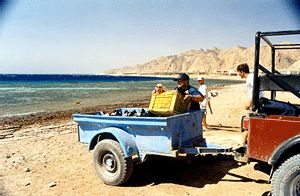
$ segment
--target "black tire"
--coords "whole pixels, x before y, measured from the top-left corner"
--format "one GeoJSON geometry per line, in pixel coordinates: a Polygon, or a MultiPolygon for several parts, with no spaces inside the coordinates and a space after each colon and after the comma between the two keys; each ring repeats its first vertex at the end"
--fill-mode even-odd
{"type": "Polygon", "coordinates": [[[113,140],[106,139],[99,142],[94,149],[93,154],[93,162],[96,173],[102,180],[105,184],[110,185],[119,185],[124,183],[128,180],[132,173],[133,168],[133,164],[131,158],[125,158],[123,151],[119,143],[113,140]]]}
{"type": "Polygon", "coordinates": [[[300,194],[300,154],[293,156],[285,161],[278,169],[276,169],[271,180],[272,187],[272,191],[271,191],[273,196],[287,196],[285,195],[294,196],[294,195],[299,196],[300,194]]]}

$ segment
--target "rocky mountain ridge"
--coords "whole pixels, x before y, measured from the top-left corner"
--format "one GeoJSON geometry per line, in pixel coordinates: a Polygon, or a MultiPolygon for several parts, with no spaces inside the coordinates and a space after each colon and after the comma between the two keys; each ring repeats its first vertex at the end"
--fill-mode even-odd
{"type": "MultiPolygon", "coordinates": [[[[238,64],[244,63],[248,63],[251,69],[253,68],[254,60],[254,47],[247,48],[241,46],[237,46],[229,49],[211,48],[213,49],[192,49],[175,55],[163,56],[149,61],[142,64],[138,64],[133,66],[128,66],[123,68],[107,70],[105,73],[110,74],[138,74],[142,75],[165,74],[165,75],[183,72],[194,74],[227,73],[234,72],[238,64]]],[[[285,70],[300,71],[300,50],[280,50],[276,52],[276,64],[278,70],[285,70]]],[[[260,63],[266,67],[270,67],[271,63],[271,49],[266,45],[261,46],[261,54],[260,63]]]]}

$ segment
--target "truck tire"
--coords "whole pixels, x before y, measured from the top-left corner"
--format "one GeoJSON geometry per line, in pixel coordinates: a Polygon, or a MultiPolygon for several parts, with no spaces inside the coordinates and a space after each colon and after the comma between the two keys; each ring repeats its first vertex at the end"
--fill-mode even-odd
{"type": "Polygon", "coordinates": [[[272,191],[271,191],[273,196],[297,195],[298,196],[300,195],[300,154],[293,156],[285,161],[278,169],[276,169],[271,180],[272,187],[272,191]]]}
{"type": "Polygon", "coordinates": [[[132,174],[133,166],[132,160],[129,158],[125,158],[123,151],[119,143],[117,141],[106,139],[99,142],[94,149],[93,154],[93,162],[96,173],[102,180],[105,184],[110,185],[119,185],[126,182],[132,174]]]}

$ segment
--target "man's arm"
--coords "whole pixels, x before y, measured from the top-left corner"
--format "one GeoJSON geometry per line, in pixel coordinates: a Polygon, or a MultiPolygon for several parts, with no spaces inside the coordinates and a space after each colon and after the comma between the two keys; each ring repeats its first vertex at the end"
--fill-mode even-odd
{"type": "Polygon", "coordinates": [[[210,99],[206,100],[209,101],[207,103],[209,107],[211,115],[212,114],[213,114],[210,102],[210,99]]]}
{"type": "Polygon", "coordinates": [[[191,95],[191,100],[197,102],[202,102],[204,99],[204,97],[200,95],[191,95]]]}
{"type": "Polygon", "coordinates": [[[202,102],[204,100],[204,96],[196,89],[195,91],[191,92],[191,94],[189,94],[185,95],[184,100],[188,99],[192,99],[190,100],[197,102],[202,102]]]}
{"type": "Polygon", "coordinates": [[[197,88],[190,86],[189,90],[186,91],[189,91],[185,93],[187,94],[185,95],[183,100],[190,99],[195,102],[199,102],[203,101],[204,97],[198,90],[197,88]]]}
{"type": "Polygon", "coordinates": [[[245,102],[244,106],[245,104],[245,109],[247,110],[251,110],[250,109],[252,105],[252,98],[250,98],[245,102]]]}

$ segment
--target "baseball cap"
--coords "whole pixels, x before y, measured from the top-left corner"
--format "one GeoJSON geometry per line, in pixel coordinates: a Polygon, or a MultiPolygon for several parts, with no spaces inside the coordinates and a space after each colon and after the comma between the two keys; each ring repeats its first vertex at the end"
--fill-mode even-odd
{"type": "Polygon", "coordinates": [[[183,80],[189,80],[190,79],[188,75],[184,73],[180,73],[177,78],[173,79],[174,81],[183,80]]]}
{"type": "Polygon", "coordinates": [[[202,76],[200,76],[196,79],[199,81],[200,80],[204,80],[204,77],[202,76]]]}

